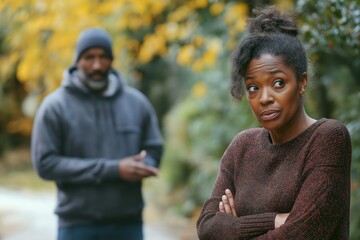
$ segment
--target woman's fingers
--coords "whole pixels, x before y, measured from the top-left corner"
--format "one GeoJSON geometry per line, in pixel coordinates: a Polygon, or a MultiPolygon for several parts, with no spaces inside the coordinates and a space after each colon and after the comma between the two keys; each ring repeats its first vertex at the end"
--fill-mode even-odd
{"type": "Polygon", "coordinates": [[[222,201],[224,206],[225,212],[229,214],[232,214],[232,212],[228,199],[226,195],[223,195],[222,197],[222,201]]]}
{"type": "Polygon", "coordinates": [[[230,190],[228,189],[226,189],[225,192],[226,195],[230,206],[231,212],[234,216],[237,216],[236,210],[234,197],[233,196],[230,190]]]}
{"type": "Polygon", "coordinates": [[[219,211],[225,213],[225,210],[223,202],[220,202],[219,205],[219,211]]]}
{"type": "Polygon", "coordinates": [[[236,209],[235,205],[235,201],[233,196],[230,190],[228,189],[225,190],[225,195],[223,195],[221,199],[223,201],[219,202],[219,211],[225,213],[230,214],[236,217],[237,217],[236,209]]]}

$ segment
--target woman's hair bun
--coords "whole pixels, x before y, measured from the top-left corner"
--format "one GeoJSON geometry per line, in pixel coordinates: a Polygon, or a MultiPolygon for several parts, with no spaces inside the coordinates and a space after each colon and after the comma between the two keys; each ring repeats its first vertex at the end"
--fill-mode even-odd
{"type": "Polygon", "coordinates": [[[257,9],[253,10],[255,17],[248,19],[248,28],[250,33],[255,34],[280,33],[287,34],[296,37],[298,33],[298,29],[294,18],[290,15],[281,14],[274,6],[268,6],[261,9],[257,9]]]}

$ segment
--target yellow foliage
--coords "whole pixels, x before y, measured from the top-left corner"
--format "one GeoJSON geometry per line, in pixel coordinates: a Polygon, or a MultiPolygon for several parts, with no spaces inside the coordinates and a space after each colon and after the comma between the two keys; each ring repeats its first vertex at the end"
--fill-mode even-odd
{"type": "Polygon", "coordinates": [[[191,65],[191,69],[195,72],[201,72],[204,68],[204,64],[202,59],[195,59],[194,63],[191,65]]]}
{"type": "Polygon", "coordinates": [[[163,37],[163,36],[155,34],[151,34],[146,36],[145,37],[144,43],[141,45],[139,55],[138,57],[140,62],[145,63],[149,62],[155,55],[164,55],[167,51],[166,41],[163,37]]]}
{"type": "Polygon", "coordinates": [[[150,1],[144,0],[136,0],[134,1],[130,1],[132,6],[132,11],[135,13],[141,14],[145,13],[148,9],[148,2],[150,1]]]}
{"type": "Polygon", "coordinates": [[[150,1],[149,2],[151,11],[150,9],[150,12],[154,15],[158,15],[162,13],[170,3],[170,0],[160,0],[162,1],[156,0],[152,0],[150,1]]]}
{"type": "Polygon", "coordinates": [[[9,122],[6,127],[7,132],[15,134],[15,133],[19,133],[24,135],[28,135],[28,137],[31,133],[32,125],[32,120],[28,118],[19,118],[21,119],[16,119],[9,122]]]}
{"type": "Polygon", "coordinates": [[[130,64],[147,63],[157,56],[165,56],[168,52],[168,47],[175,42],[179,48],[175,61],[182,66],[190,66],[195,71],[202,71],[208,67],[214,66],[219,55],[223,50],[223,46],[234,45],[233,38],[244,29],[248,11],[248,4],[242,3],[202,0],[177,1],[165,0],[108,0],[104,1],[84,0],[64,0],[60,1],[44,0],[0,0],[0,12],[8,15],[9,23],[15,28],[5,37],[10,49],[6,58],[0,58],[0,75],[3,79],[10,74],[15,63],[19,62],[16,74],[27,90],[32,91],[38,88],[40,80],[45,83],[48,92],[58,87],[61,81],[63,71],[72,64],[75,44],[79,34],[84,28],[96,26],[103,27],[109,31],[113,37],[115,58],[115,67],[127,68],[130,64]],[[202,35],[198,29],[196,16],[198,9],[209,8],[210,13],[214,16],[223,15],[230,37],[227,43],[222,39],[202,35]],[[119,30],[131,30],[136,39],[123,34],[119,30]]]}
{"type": "Polygon", "coordinates": [[[98,5],[97,12],[100,14],[108,14],[114,12],[116,12],[121,6],[121,2],[123,1],[104,1],[103,3],[98,5]]]}
{"type": "Polygon", "coordinates": [[[197,24],[193,23],[189,22],[190,23],[187,23],[179,25],[178,38],[180,40],[189,38],[195,30],[197,26],[195,25],[197,24]]]}
{"type": "Polygon", "coordinates": [[[234,5],[229,7],[225,17],[225,21],[226,23],[230,24],[235,21],[236,21],[245,17],[247,17],[249,9],[248,10],[248,5],[245,3],[237,3],[234,5]]]}
{"type": "Polygon", "coordinates": [[[187,5],[183,5],[178,8],[173,12],[168,15],[168,21],[171,22],[180,22],[186,20],[193,12],[193,10],[187,5]]]}
{"type": "Polygon", "coordinates": [[[208,49],[216,54],[220,53],[220,52],[222,48],[222,43],[221,39],[217,38],[213,38],[211,39],[210,39],[207,47],[208,49]]]}
{"type": "Polygon", "coordinates": [[[195,47],[198,48],[202,47],[205,41],[203,36],[202,36],[198,34],[196,35],[192,38],[192,42],[195,47]]]}
{"type": "Polygon", "coordinates": [[[244,19],[236,21],[236,22],[234,26],[235,31],[238,33],[244,31],[245,27],[246,27],[246,23],[245,18],[244,19]]]}
{"type": "Polygon", "coordinates": [[[179,26],[178,24],[174,22],[169,22],[171,23],[168,23],[160,25],[159,26],[156,30],[156,31],[159,35],[163,35],[168,41],[174,41],[178,39],[179,35],[179,26]]]}
{"type": "Polygon", "coordinates": [[[67,29],[59,29],[53,33],[51,38],[48,40],[46,48],[54,50],[51,52],[58,54],[65,49],[69,48],[73,49],[75,45],[79,32],[77,31],[71,31],[67,29]]]}
{"type": "Polygon", "coordinates": [[[126,48],[131,51],[136,52],[140,51],[139,50],[140,45],[138,41],[134,39],[129,39],[131,40],[126,41],[126,48]]]}
{"type": "Polygon", "coordinates": [[[181,65],[187,66],[191,64],[193,60],[195,52],[195,49],[193,45],[188,44],[180,48],[179,52],[176,59],[177,63],[181,65]]]}
{"type": "Polygon", "coordinates": [[[214,16],[216,16],[220,14],[224,11],[224,3],[220,2],[215,2],[217,3],[213,3],[210,7],[210,13],[214,16]]]}
{"type": "Polygon", "coordinates": [[[207,50],[209,51],[207,51],[203,54],[202,59],[204,63],[204,65],[209,66],[213,66],[215,65],[217,56],[215,52],[211,51],[207,50]]]}
{"type": "Polygon", "coordinates": [[[143,26],[143,22],[141,18],[135,15],[132,16],[130,21],[128,21],[128,27],[132,30],[137,30],[141,27],[143,26]]]}
{"type": "Polygon", "coordinates": [[[282,11],[288,11],[293,9],[294,5],[292,0],[275,0],[276,5],[279,10],[282,11]]]}
{"type": "Polygon", "coordinates": [[[17,52],[11,52],[9,56],[3,57],[0,58],[0,81],[3,80],[5,80],[7,76],[9,76],[14,70],[15,65],[19,58],[19,53],[17,52]]]}
{"type": "Polygon", "coordinates": [[[207,7],[209,3],[208,4],[208,0],[194,0],[193,3],[195,8],[203,8],[207,7]]]}
{"type": "Polygon", "coordinates": [[[226,13],[224,20],[227,25],[231,28],[233,28],[238,32],[240,32],[244,30],[247,17],[248,17],[248,10],[249,12],[248,5],[245,3],[238,3],[234,5],[229,7],[226,13]]]}
{"type": "Polygon", "coordinates": [[[26,30],[30,32],[35,32],[35,33],[42,30],[52,29],[54,27],[55,17],[53,14],[49,14],[47,15],[43,15],[38,17],[34,17],[32,20],[27,22],[24,27],[26,27],[26,30]]]}
{"type": "Polygon", "coordinates": [[[24,6],[26,1],[22,0],[15,1],[11,0],[1,0],[0,3],[0,9],[3,9],[7,8],[11,11],[9,12],[14,12],[16,11],[23,6],[24,6]]]}
{"type": "Polygon", "coordinates": [[[192,96],[194,96],[196,98],[201,98],[205,96],[207,91],[207,89],[206,84],[202,81],[197,83],[193,86],[192,91],[192,96]]]}

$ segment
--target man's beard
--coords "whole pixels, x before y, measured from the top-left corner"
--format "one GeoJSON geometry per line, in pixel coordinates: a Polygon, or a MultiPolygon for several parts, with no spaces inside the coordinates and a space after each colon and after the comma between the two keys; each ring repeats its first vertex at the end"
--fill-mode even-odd
{"type": "Polygon", "coordinates": [[[97,72],[89,74],[86,74],[81,70],[79,68],[78,72],[78,76],[81,82],[82,82],[91,90],[95,92],[100,92],[104,91],[107,87],[108,83],[108,73],[101,72],[97,72]],[[94,80],[92,77],[95,75],[101,75],[101,79],[99,80],[94,80]]]}

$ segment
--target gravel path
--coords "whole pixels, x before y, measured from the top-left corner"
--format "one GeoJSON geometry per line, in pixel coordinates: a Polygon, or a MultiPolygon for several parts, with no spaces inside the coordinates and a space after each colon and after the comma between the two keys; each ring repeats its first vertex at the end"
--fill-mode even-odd
{"type": "MultiPolygon", "coordinates": [[[[39,240],[47,240],[56,239],[56,216],[52,213],[55,205],[55,194],[51,192],[39,192],[12,190],[0,188],[0,240],[30,240],[34,239],[39,240]]],[[[145,219],[145,224],[144,228],[145,240],[178,240],[181,238],[170,231],[169,228],[158,222],[150,222],[145,219]]]]}

